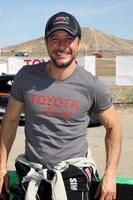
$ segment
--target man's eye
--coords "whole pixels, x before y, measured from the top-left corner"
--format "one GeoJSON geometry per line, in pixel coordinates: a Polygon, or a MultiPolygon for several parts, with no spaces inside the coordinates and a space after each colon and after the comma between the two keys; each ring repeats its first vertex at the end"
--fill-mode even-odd
{"type": "Polygon", "coordinates": [[[57,39],[57,37],[52,37],[52,39],[57,39]]]}
{"type": "Polygon", "coordinates": [[[69,41],[73,41],[75,39],[73,37],[69,37],[67,38],[69,41]]]}

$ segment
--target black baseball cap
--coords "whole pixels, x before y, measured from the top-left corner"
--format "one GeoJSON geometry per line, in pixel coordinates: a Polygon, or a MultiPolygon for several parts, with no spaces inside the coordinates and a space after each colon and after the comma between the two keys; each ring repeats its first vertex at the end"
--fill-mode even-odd
{"type": "Polygon", "coordinates": [[[51,33],[57,30],[64,30],[66,31],[71,35],[75,37],[77,37],[77,35],[80,39],[81,35],[81,30],[80,26],[78,22],[74,16],[68,13],[64,12],[61,12],[57,13],[51,17],[50,18],[47,22],[45,29],[45,38],[48,38],[51,33]]]}

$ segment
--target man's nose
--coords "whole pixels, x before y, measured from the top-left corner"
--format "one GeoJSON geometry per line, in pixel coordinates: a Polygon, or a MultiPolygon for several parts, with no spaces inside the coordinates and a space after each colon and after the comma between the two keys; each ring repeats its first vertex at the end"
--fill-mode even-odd
{"type": "Polygon", "coordinates": [[[59,43],[59,49],[63,50],[67,48],[68,46],[68,45],[66,40],[60,40],[59,43]]]}

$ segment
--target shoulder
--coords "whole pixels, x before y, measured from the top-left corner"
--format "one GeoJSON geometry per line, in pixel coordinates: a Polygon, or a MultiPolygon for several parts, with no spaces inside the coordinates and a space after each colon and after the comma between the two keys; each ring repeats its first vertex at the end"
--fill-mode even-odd
{"type": "Polygon", "coordinates": [[[79,66],[78,69],[78,76],[80,77],[80,81],[85,84],[86,84],[86,86],[90,87],[88,88],[96,89],[100,87],[104,87],[104,85],[102,81],[101,80],[100,81],[98,77],[94,75],[90,72],[83,68],[84,67],[79,66]]]}
{"type": "Polygon", "coordinates": [[[95,77],[93,74],[82,67],[80,66],[78,66],[78,73],[81,74],[79,75],[83,77],[83,76],[87,78],[89,77],[90,79],[94,79],[95,77]]]}
{"type": "Polygon", "coordinates": [[[43,62],[44,63],[40,63],[32,65],[27,65],[23,66],[20,70],[21,73],[28,72],[41,71],[43,68],[44,70],[47,64],[43,62]]]}
{"type": "Polygon", "coordinates": [[[107,87],[98,77],[93,75],[89,72],[88,73],[85,69],[79,68],[79,73],[80,79],[78,81],[81,86],[85,86],[84,87],[88,95],[93,101],[95,105],[95,110],[99,111],[107,109],[108,107],[112,105],[112,99],[111,94],[107,87]]]}
{"type": "Polygon", "coordinates": [[[17,73],[15,76],[15,79],[17,77],[21,78],[29,76],[33,76],[35,74],[36,75],[38,73],[42,73],[40,74],[44,73],[44,71],[46,67],[46,63],[41,63],[37,64],[31,65],[26,65],[21,68],[17,73]]]}

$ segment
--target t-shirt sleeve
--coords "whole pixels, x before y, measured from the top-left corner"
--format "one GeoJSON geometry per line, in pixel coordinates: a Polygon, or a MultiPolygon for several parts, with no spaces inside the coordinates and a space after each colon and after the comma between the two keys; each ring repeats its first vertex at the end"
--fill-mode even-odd
{"type": "Polygon", "coordinates": [[[93,103],[93,112],[98,113],[107,109],[113,104],[112,101],[112,97],[110,91],[108,91],[105,85],[97,78],[96,80],[96,84],[95,86],[93,100],[94,100],[93,103]]]}
{"type": "Polygon", "coordinates": [[[10,92],[11,96],[12,96],[17,100],[21,102],[24,102],[23,87],[23,69],[24,68],[20,69],[16,75],[15,74],[14,83],[13,84],[10,92]]]}

